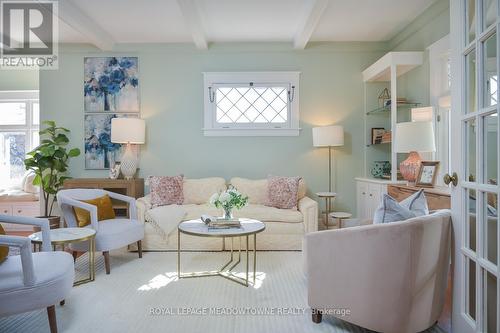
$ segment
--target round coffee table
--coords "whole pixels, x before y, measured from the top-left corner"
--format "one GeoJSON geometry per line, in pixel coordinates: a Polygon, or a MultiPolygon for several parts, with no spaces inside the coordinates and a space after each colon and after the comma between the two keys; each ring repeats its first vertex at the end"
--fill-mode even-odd
{"type": "Polygon", "coordinates": [[[249,236],[253,235],[253,282],[255,285],[256,275],[256,246],[257,234],[265,230],[265,224],[257,220],[240,218],[241,228],[213,229],[208,227],[205,223],[200,220],[191,220],[180,223],[178,227],[178,253],[177,270],[178,278],[187,278],[213,276],[220,276],[245,286],[249,286],[249,236]],[[218,270],[214,271],[209,271],[185,273],[181,273],[181,233],[193,236],[206,237],[231,238],[231,247],[230,260],[218,270]],[[245,249],[246,255],[246,278],[244,279],[235,275],[232,270],[241,262],[241,254],[242,250],[241,241],[241,237],[245,237],[246,241],[246,245],[245,249]],[[234,260],[234,238],[239,237],[238,261],[234,260]]]}
{"type": "MultiPolygon", "coordinates": [[[[89,243],[89,277],[85,279],[74,282],[74,286],[93,281],[95,280],[95,236],[96,232],[94,229],[86,228],[60,228],[56,229],[50,229],[50,238],[54,251],[57,245],[62,246],[63,250],[66,244],[88,241],[89,243]]],[[[31,234],[28,236],[34,245],[36,250],[36,245],[41,246],[43,240],[42,237],[42,231],[31,234]]]]}

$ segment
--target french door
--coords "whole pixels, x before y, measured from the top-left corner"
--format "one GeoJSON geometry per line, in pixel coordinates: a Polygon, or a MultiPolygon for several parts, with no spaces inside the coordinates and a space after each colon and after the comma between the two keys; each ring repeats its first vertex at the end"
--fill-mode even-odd
{"type": "Polygon", "coordinates": [[[452,82],[451,149],[452,155],[451,170],[457,172],[457,176],[447,178],[456,184],[452,190],[452,209],[455,238],[454,259],[454,289],[452,327],[454,332],[500,332],[500,325],[499,250],[500,230],[498,226],[498,197],[500,193],[498,178],[500,172],[498,160],[499,152],[498,90],[499,64],[499,0],[450,0],[452,57],[452,82]]]}

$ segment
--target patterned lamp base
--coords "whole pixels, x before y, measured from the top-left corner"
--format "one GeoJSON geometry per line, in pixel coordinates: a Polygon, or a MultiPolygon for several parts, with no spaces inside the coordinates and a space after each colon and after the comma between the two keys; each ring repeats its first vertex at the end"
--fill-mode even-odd
{"type": "Polygon", "coordinates": [[[410,151],[408,158],[400,163],[400,171],[404,179],[409,182],[415,182],[417,177],[420,166],[421,160],[420,156],[417,152],[413,151],[411,153],[410,151]]]}
{"type": "Polygon", "coordinates": [[[136,172],[138,164],[138,161],[135,153],[132,150],[130,142],[126,147],[125,151],[121,159],[121,163],[120,168],[122,174],[123,174],[124,178],[128,180],[133,178],[136,172]]]}

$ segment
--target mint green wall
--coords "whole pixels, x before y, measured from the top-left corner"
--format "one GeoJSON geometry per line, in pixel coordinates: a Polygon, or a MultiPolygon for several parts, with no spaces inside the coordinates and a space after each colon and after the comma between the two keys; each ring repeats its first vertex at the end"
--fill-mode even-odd
{"type": "Polygon", "coordinates": [[[39,86],[39,74],[37,70],[0,70],[0,91],[19,90],[38,90],[39,86]]]}
{"type": "MultiPolygon", "coordinates": [[[[344,43],[312,44],[304,51],[294,51],[289,44],[272,43],[268,44],[215,44],[206,51],[197,51],[190,45],[119,45],[113,55],[139,56],[141,112],[147,126],[147,143],[141,150],[140,175],[172,175],[182,173],[189,177],[222,176],[229,180],[233,176],[253,178],[265,178],[268,174],[281,175],[299,175],[305,178],[311,193],[328,189],[327,149],[313,149],[311,128],[318,125],[339,124],[344,126],[346,134],[345,146],[335,150],[337,165],[336,169],[337,190],[340,194],[336,208],[355,211],[355,190],[353,178],[362,174],[363,168],[363,85],[360,72],[386,52],[386,43],[344,43]],[[203,90],[202,71],[268,71],[301,71],[300,90],[300,125],[302,129],[299,137],[204,137],[202,132],[203,120],[203,90]]],[[[59,70],[41,72],[41,109],[43,120],[54,119],[61,125],[71,129],[71,143],[83,150],[83,57],[88,56],[99,56],[111,54],[100,53],[90,47],[73,45],[60,47],[59,70]]],[[[84,170],[84,159],[80,156],[71,163],[71,176],[76,177],[107,177],[107,171],[84,170]]]]}

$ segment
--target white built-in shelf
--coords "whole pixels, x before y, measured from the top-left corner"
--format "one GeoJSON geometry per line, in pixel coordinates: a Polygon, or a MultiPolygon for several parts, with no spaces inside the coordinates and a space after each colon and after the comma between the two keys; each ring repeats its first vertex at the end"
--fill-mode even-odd
{"type": "Polygon", "coordinates": [[[364,82],[377,82],[390,81],[391,77],[391,67],[396,66],[396,75],[399,76],[409,71],[423,63],[423,52],[389,52],[369,67],[362,72],[364,82]]]}

